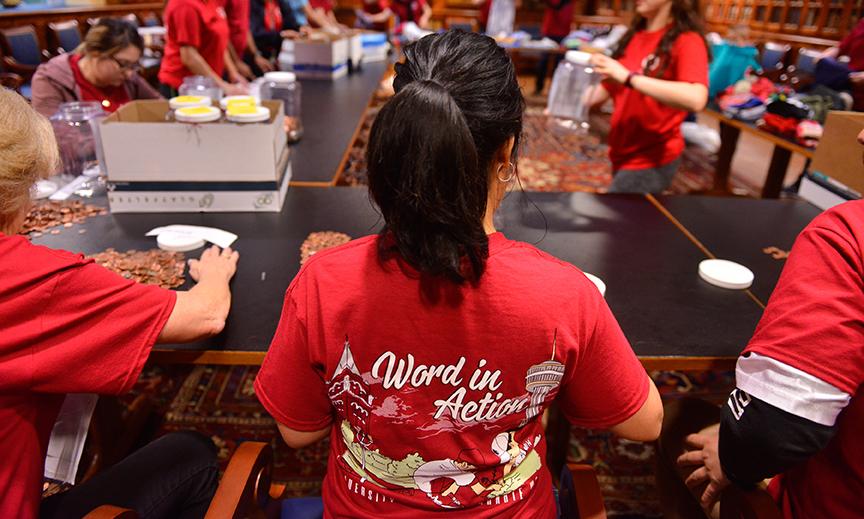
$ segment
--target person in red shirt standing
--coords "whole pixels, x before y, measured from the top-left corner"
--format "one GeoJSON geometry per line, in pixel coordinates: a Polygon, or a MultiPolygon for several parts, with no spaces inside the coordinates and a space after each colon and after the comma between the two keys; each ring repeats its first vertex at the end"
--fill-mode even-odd
{"type": "Polygon", "coordinates": [[[388,6],[386,0],[363,0],[361,9],[356,9],[355,13],[357,17],[356,26],[359,28],[369,29],[379,31],[387,31],[389,22],[393,15],[393,13],[388,6]]]}
{"type": "Polygon", "coordinates": [[[167,98],[174,95],[186,76],[199,75],[212,78],[222,89],[226,95],[246,94],[245,80],[235,68],[228,49],[230,32],[224,9],[218,0],[169,0],[165,9],[164,18],[167,29],[165,50],[158,77],[163,86],[163,93],[167,98]],[[226,72],[229,81],[222,79],[226,72]]]}
{"type": "MultiPolygon", "coordinates": [[[[546,0],[546,6],[541,31],[542,36],[550,39],[560,44],[569,33],[573,19],[574,5],[573,1],[569,0],[546,0]]],[[[538,64],[535,87],[535,95],[541,94],[544,88],[550,57],[550,53],[543,53],[538,64]]],[[[561,59],[561,55],[556,55],[556,65],[561,59]]]]}
{"type": "Polygon", "coordinates": [[[704,39],[698,0],[637,0],[635,17],[629,31],[624,35],[612,57],[596,54],[591,57],[594,69],[606,78],[601,87],[594,91],[590,104],[599,106],[611,96],[614,106],[609,137],[609,154],[613,169],[613,181],[608,192],[661,192],[670,185],[685,145],[680,128],[688,113],[702,111],[708,99],[708,48],[704,39]]]}
{"type": "Polygon", "coordinates": [[[382,107],[371,130],[367,152],[370,192],[386,223],[380,232],[316,254],[303,267],[286,292],[280,322],[255,383],[257,397],[276,420],[287,445],[298,448],[330,435],[330,457],[322,492],[326,517],[434,518],[447,511],[454,517],[551,519],[557,517],[550,472],[544,467],[546,447],[542,416],[554,399],[571,422],[590,428],[608,428],[625,438],[648,441],[657,437],[663,416],[658,394],[597,289],[579,269],[525,243],[511,241],[494,228],[494,214],[516,174],[515,164],[525,105],[511,60],[492,38],[475,33],[451,31],[427,36],[404,48],[404,61],[395,65],[394,96],[382,107]]]}
{"type": "MultiPolygon", "coordinates": [[[[177,343],[200,339],[221,332],[230,307],[229,279],[234,275],[238,255],[230,250],[210,249],[190,263],[190,276],[199,283],[184,293],[138,284],[105,269],[82,255],[34,245],[18,233],[31,206],[30,191],[36,181],[55,172],[59,156],[50,124],[14,92],[0,88],[0,111],[4,118],[0,130],[0,317],[0,483],[0,518],[32,519],[39,516],[44,466],[49,437],[67,393],[119,394],[132,389],[155,342],[177,343]]],[[[82,517],[100,505],[109,504],[137,510],[142,516],[167,518],[203,516],[217,485],[218,472],[213,444],[206,439],[187,434],[162,438],[85,483],[46,499],[41,517],[82,517]]]]}
{"type": "Polygon", "coordinates": [[[53,115],[62,103],[76,101],[95,101],[100,103],[106,112],[113,112],[126,103],[135,99],[157,99],[161,96],[137,73],[139,60],[144,48],[143,41],[133,25],[122,19],[102,18],[88,32],[81,46],[71,52],[57,56],[39,66],[32,80],[32,104],[37,111],[47,117],[53,115]]]}
{"type": "Polygon", "coordinates": [[[414,23],[419,29],[428,30],[432,12],[431,8],[426,0],[391,0],[389,3],[389,8],[396,17],[396,25],[393,32],[398,35],[403,33],[403,26],[407,23],[414,23]]]}

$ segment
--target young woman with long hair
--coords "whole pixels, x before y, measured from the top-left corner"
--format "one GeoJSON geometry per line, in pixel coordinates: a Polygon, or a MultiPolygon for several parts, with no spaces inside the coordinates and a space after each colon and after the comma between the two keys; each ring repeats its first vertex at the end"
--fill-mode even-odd
{"type": "Polygon", "coordinates": [[[609,153],[615,175],[609,192],[661,192],[670,185],[679,164],[684,142],[680,128],[688,113],[702,110],[707,102],[709,50],[704,38],[699,0],[636,0],[636,13],[629,30],[621,40],[611,57],[596,53],[592,58],[594,69],[605,77],[601,87],[595,90],[592,100],[593,105],[601,104],[611,97],[615,105],[609,138],[609,153]]]}
{"type": "Polygon", "coordinates": [[[544,466],[546,448],[541,417],[555,397],[568,420],[586,427],[607,428],[628,439],[649,440],[657,437],[662,416],[658,393],[635,356],[600,293],[577,268],[524,243],[512,241],[495,230],[493,216],[516,173],[516,152],[521,135],[524,102],[510,58],[491,38],[479,34],[454,31],[427,36],[404,48],[404,61],[396,65],[395,95],[381,110],[372,127],[367,152],[371,196],[386,222],[381,232],[317,254],[305,264],[286,292],[281,320],[255,384],[257,396],[277,421],[287,445],[298,448],[330,435],[330,458],[322,492],[326,517],[423,518],[450,511],[449,517],[550,519],[557,517],[549,471],[544,466]]]}

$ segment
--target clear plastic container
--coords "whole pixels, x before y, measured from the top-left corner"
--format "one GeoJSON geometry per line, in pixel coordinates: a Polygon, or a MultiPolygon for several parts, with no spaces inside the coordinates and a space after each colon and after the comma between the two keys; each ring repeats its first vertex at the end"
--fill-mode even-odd
{"type": "Polygon", "coordinates": [[[178,90],[180,96],[209,96],[214,104],[218,104],[224,94],[221,89],[213,79],[205,76],[189,76],[184,78],[182,83],[178,90]]]}
{"type": "Polygon", "coordinates": [[[592,92],[599,83],[600,77],[590,65],[590,53],[578,51],[568,51],[555,71],[548,99],[547,111],[550,116],[556,122],[568,128],[584,131],[588,131],[588,122],[589,102],[592,92]]]}
{"type": "Polygon", "coordinates": [[[261,99],[268,100],[283,100],[285,120],[285,129],[289,142],[298,142],[304,133],[301,120],[301,86],[293,72],[267,72],[260,88],[261,99]]]}
{"type": "Polygon", "coordinates": [[[99,102],[69,102],[60,105],[56,113],[52,115],[50,119],[57,141],[62,161],[61,177],[67,182],[82,174],[84,170],[90,168],[98,163],[104,169],[105,162],[99,132],[99,122],[107,116],[99,102]]]}

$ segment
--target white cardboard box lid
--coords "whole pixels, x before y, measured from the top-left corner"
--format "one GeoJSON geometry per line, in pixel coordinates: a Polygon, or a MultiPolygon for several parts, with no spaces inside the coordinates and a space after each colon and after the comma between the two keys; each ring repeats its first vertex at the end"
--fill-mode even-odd
{"type": "Polygon", "coordinates": [[[129,103],[100,123],[101,136],[109,173],[109,180],[122,182],[161,181],[269,181],[278,179],[282,172],[278,171],[277,164],[287,139],[284,130],[282,101],[263,101],[264,105],[271,109],[271,118],[267,123],[241,125],[232,123],[189,124],[164,121],[168,107],[167,100],[141,100],[129,103]]]}

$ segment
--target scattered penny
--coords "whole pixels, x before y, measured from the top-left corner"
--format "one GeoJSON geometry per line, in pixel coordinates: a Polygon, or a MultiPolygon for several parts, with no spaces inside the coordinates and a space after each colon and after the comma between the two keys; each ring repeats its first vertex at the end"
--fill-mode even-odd
{"type": "Polygon", "coordinates": [[[350,241],[351,237],[343,233],[331,231],[311,232],[301,246],[300,251],[301,258],[300,261],[301,266],[315,253],[325,249],[341,245],[350,241]]]}
{"type": "Polygon", "coordinates": [[[181,286],[185,282],[184,273],[185,264],[183,254],[178,252],[171,252],[158,249],[151,249],[143,251],[130,250],[125,252],[120,252],[110,248],[103,252],[89,256],[98,264],[126,278],[140,283],[160,286],[167,289],[181,286]]]}

